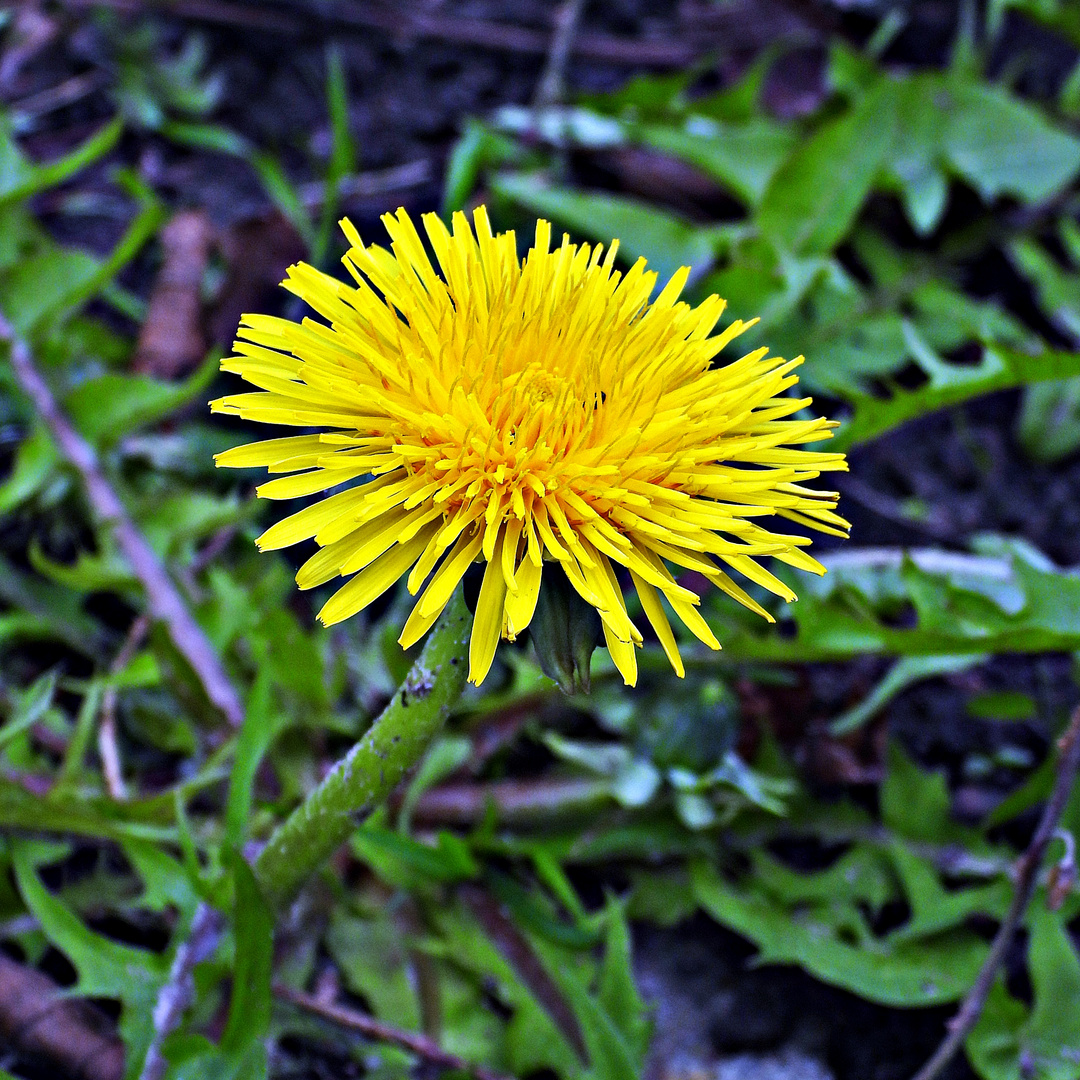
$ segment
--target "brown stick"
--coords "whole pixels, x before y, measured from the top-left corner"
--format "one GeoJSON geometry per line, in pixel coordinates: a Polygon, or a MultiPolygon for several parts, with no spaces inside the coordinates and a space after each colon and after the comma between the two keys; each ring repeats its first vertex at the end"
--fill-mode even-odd
{"type": "Polygon", "coordinates": [[[17,335],[5,317],[0,313],[0,343],[9,346],[11,365],[17,380],[48,428],[61,453],[82,476],[91,509],[101,524],[111,529],[133,572],[143,585],[149,614],[166,627],[173,642],[199,679],[210,701],[234,727],[242,723],[243,705],[210,642],[190,612],[159,558],[134,523],[120,499],[102,472],[94,449],[74,428],[57,403],[49,387],[35,366],[28,347],[17,335]]]}
{"type": "Polygon", "coordinates": [[[554,819],[580,815],[612,803],[609,784],[601,780],[567,778],[548,780],[507,780],[484,784],[463,782],[442,784],[423,793],[413,808],[412,821],[421,825],[471,825],[483,819],[490,806],[501,823],[520,825],[548,822],[554,819]]]}
{"type": "Polygon", "coordinates": [[[261,9],[258,5],[233,2],[228,0],[123,0],[65,0],[67,8],[82,9],[105,6],[127,13],[158,12],[206,22],[276,33],[295,34],[300,28],[299,21],[286,12],[261,9]]]}
{"type": "Polygon", "coordinates": [[[63,995],[63,991],[43,973],[23,965],[0,953],[0,1035],[29,1055],[46,1058],[67,1075],[83,1080],[121,1080],[124,1070],[124,1045],[110,1029],[111,1025],[88,1002],[63,995]]]}
{"type": "Polygon", "coordinates": [[[547,59],[533,99],[533,107],[538,111],[556,106],[562,99],[565,88],[565,75],[578,25],[584,6],[584,0],[565,0],[556,11],[554,19],[554,30],[547,59]]]}
{"type": "MultiPolygon", "coordinates": [[[[112,798],[121,801],[127,798],[127,792],[123,777],[117,742],[117,722],[116,711],[118,696],[115,686],[109,685],[102,696],[100,727],[98,731],[98,749],[107,790],[112,798]]],[[[126,667],[145,638],[150,626],[150,621],[147,615],[141,615],[133,621],[123,645],[110,667],[110,673],[116,675],[126,667]]]]}
{"type": "Polygon", "coordinates": [[[337,1025],[360,1033],[368,1038],[398,1046],[412,1053],[433,1065],[465,1072],[481,1080],[505,1080],[483,1066],[470,1063],[459,1057],[442,1049],[435,1041],[423,1035],[403,1030],[384,1023],[368,1015],[323,1000],[280,984],[274,984],[274,993],[278,998],[337,1025]]]}
{"type": "Polygon", "coordinates": [[[1054,786],[1029,845],[1016,863],[1016,889],[1012,903],[992,943],[990,951],[976,979],[957,1012],[948,1025],[948,1033],[933,1055],[915,1075],[912,1080],[934,1080],[947,1066],[979,1019],[1006,953],[1023,918],[1036,888],[1039,868],[1068,802],[1080,765],[1080,707],[1076,707],[1064,736],[1057,742],[1060,753],[1054,786]]]}
{"type": "MultiPolygon", "coordinates": [[[[420,158],[402,164],[383,169],[353,174],[342,178],[338,185],[337,196],[343,202],[400,191],[426,183],[431,177],[431,164],[428,159],[420,158]]],[[[300,197],[306,207],[313,212],[322,208],[327,192],[327,185],[320,180],[302,184],[299,190],[300,197]]]]}
{"type": "MultiPolygon", "coordinates": [[[[549,53],[552,33],[504,23],[418,11],[404,12],[397,7],[356,3],[340,6],[322,16],[323,26],[382,30],[400,36],[434,39],[497,51],[541,55],[549,53]]],[[[154,11],[189,19],[290,35],[304,33],[312,24],[283,11],[259,9],[256,5],[224,0],[65,0],[66,7],[78,9],[100,5],[127,12],[154,11]]],[[[610,64],[674,68],[693,62],[702,51],[686,43],[669,39],[643,40],[593,33],[577,35],[570,48],[578,55],[610,64]]]]}
{"type": "Polygon", "coordinates": [[[497,900],[487,890],[475,885],[464,885],[459,891],[462,900],[481,923],[487,935],[498,949],[584,1062],[588,1061],[588,1054],[581,1028],[573,1011],[527,939],[505,913],[497,900]]]}
{"type": "MultiPolygon", "coordinates": [[[[353,3],[337,11],[337,18],[343,23],[382,29],[394,33],[441,40],[495,50],[541,55],[550,53],[553,34],[548,31],[530,29],[509,24],[414,10],[404,21],[397,5],[378,6],[364,3],[353,3]]],[[[571,52],[607,63],[669,67],[678,67],[693,61],[699,53],[685,43],[671,40],[643,40],[592,33],[576,34],[569,47],[571,52]]]]}
{"type": "Polygon", "coordinates": [[[208,959],[216,949],[224,928],[223,915],[203,901],[196,910],[188,938],[178,946],[168,978],[158,995],[153,1013],[154,1033],[139,1075],[139,1080],[161,1080],[167,1070],[168,1064],[162,1052],[163,1041],[178,1027],[194,994],[193,972],[196,965],[208,959]]]}

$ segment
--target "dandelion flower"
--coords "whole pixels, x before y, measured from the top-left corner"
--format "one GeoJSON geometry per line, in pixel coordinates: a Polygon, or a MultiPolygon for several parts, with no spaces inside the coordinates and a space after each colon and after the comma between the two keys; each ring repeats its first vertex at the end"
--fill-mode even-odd
{"type": "Polygon", "coordinates": [[[296,574],[302,590],[347,577],[318,615],[328,625],[360,612],[404,575],[410,594],[420,593],[399,639],[408,648],[433,625],[470,565],[485,563],[470,644],[470,680],[483,681],[501,638],[514,640],[531,622],[545,570],[557,562],[578,594],[598,611],[610,655],[628,684],[635,683],[642,635],[627,610],[622,585],[632,582],[645,615],[678,675],[684,671],[664,603],[707,646],[721,647],[698,609],[699,596],[675,577],[692,570],[768,620],[770,614],[726,573],[729,569],[789,601],[791,589],[756,561],[764,555],[819,574],[824,568],[803,550],[809,538],[770,532],[757,519],[776,515],[842,537],[848,524],[834,512],[838,494],[804,487],[822,471],[846,469],[843,454],[791,448],[826,438],[835,424],[819,418],[792,419],[810,400],[787,395],[802,357],[785,361],[760,348],[728,363],[715,363],[719,351],[753,323],[738,320],[712,335],[726,302],[713,295],[694,308],[678,300],[689,270],[681,269],[650,303],[657,277],[641,259],[625,273],[615,269],[617,240],[608,247],[551,242],[551,224],[538,220],[533,248],[520,260],[513,231],[494,235],[483,207],[472,215],[454,214],[451,231],[433,214],[422,218],[438,272],[406,211],[383,217],[392,247],[366,246],[350,222],[341,222],[351,247],[342,261],[356,283],[350,286],[303,263],[290,268],[284,286],[309,304],[326,322],[246,315],[232,356],[221,364],[260,390],[213,401],[216,412],[318,431],[241,446],[217,456],[218,466],[261,467],[284,475],[258,487],[259,496],[285,500],[338,490],[272,526],[258,541],[261,549],[277,549],[313,538],[320,547],[296,574]]]}

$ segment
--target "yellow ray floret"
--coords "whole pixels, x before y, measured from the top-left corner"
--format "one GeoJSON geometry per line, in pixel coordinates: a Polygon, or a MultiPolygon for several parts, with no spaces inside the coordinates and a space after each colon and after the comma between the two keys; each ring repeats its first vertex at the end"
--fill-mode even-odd
{"type": "Polygon", "coordinates": [[[212,402],[213,411],[320,431],[237,447],[217,456],[218,466],[264,466],[277,477],[257,489],[262,497],[291,499],[359,481],[277,523],[260,538],[261,548],[278,548],[313,538],[320,548],[297,573],[301,589],[353,574],[319,613],[327,625],[359,612],[402,577],[418,600],[402,632],[402,645],[413,644],[432,626],[472,563],[485,562],[470,650],[470,680],[479,684],[488,672],[500,637],[515,639],[533,618],[545,563],[558,562],[577,592],[599,612],[611,656],[629,685],[636,681],[636,650],[644,639],[626,609],[622,585],[633,583],[648,621],[679,675],[683,668],[663,600],[697,638],[716,649],[720,645],[675,573],[695,570],[745,606],[770,617],[724,570],[733,570],[785,599],[795,599],[789,588],[756,561],[762,556],[821,573],[804,537],[771,532],[756,520],[772,514],[842,536],[848,525],[834,512],[838,495],[804,486],[823,471],[845,469],[844,455],[792,448],[827,437],[834,424],[823,419],[784,419],[804,410],[809,400],[788,395],[799,359],[785,361],[759,349],[727,364],[715,364],[718,352],[751,324],[736,321],[714,336],[725,302],[713,295],[695,308],[678,300],[689,271],[681,269],[650,303],[657,276],[640,260],[626,272],[615,270],[616,241],[608,247],[552,243],[550,223],[538,221],[534,245],[521,261],[513,232],[494,235],[483,207],[472,215],[454,214],[451,231],[433,214],[422,219],[438,271],[405,210],[383,217],[392,247],[365,246],[348,220],[341,223],[351,246],[343,261],[355,283],[349,286],[302,263],[290,269],[284,286],[307,302],[325,322],[245,315],[233,355],[221,364],[259,389],[212,402]]]}

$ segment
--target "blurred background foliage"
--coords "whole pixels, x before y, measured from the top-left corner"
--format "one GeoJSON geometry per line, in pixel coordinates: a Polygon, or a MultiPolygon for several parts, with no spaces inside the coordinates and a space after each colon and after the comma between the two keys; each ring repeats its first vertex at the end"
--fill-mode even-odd
{"type": "MultiPolygon", "coordinates": [[[[515,82],[464,92],[473,49],[461,26],[515,27],[511,5],[432,5],[407,15],[372,4],[161,5],[23,4],[0,14],[0,307],[212,643],[244,701],[243,725],[232,732],[147,603],[144,587],[5,363],[0,369],[0,914],[0,1021],[9,1076],[143,1077],[160,995],[202,900],[228,916],[224,942],[195,967],[191,1003],[164,1045],[168,1077],[401,1077],[440,1063],[404,1041],[351,1031],[326,1010],[334,1001],[499,1075],[622,1080],[638,1076],[903,1077],[919,1066],[977,975],[1012,897],[1016,863],[1054,780],[1054,743],[1078,697],[1080,518],[1080,13],[1070,0],[990,0],[989,4],[794,4],[787,24],[751,4],[699,4],[686,14],[589,3],[581,36],[644,28],[687,59],[593,78],[583,57],[556,98],[532,102],[515,82]],[[701,607],[725,647],[717,656],[685,643],[687,679],[674,678],[656,642],[647,640],[633,692],[596,656],[590,695],[562,696],[527,646],[503,647],[483,692],[471,690],[410,781],[275,923],[244,860],[378,714],[410,666],[395,643],[406,597],[394,597],[331,631],[313,622],[321,596],[297,593],[289,554],[257,555],[252,540],[283,508],[250,498],[257,476],[216,474],[211,455],[251,436],[209,417],[204,402],[232,384],[215,370],[242,309],[301,310],[266,292],[293,258],[332,268],[341,248],[333,223],[346,210],[376,243],[381,209],[452,210],[482,201],[526,238],[537,215],[667,273],[691,265],[691,297],[722,294],[732,317],[761,317],[745,343],[807,358],[801,376],[852,457],[840,507],[855,523],[849,544],[823,543],[824,579],[779,570],[801,597],[790,608],[751,585],[775,627],[710,590],[701,607]],[[376,145],[373,79],[413,63],[409,24],[421,40],[458,25],[455,113],[427,135],[428,157],[376,145]],[[263,102],[251,70],[270,61],[296,18],[307,43],[263,102]],[[20,1017],[17,992],[53,1006],[46,1035],[20,1017]],[[362,66],[347,33],[391,33],[372,62],[362,66]],[[49,985],[93,1003],[86,1013],[56,1004],[49,985]],[[274,137],[261,107],[290,117],[274,137]]],[[[1080,794],[1072,795],[1024,926],[949,1077],[1080,1077],[1080,896],[1068,887],[1080,794]]],[[[550,8],[522,19],[546,43],[550,8]]],[[[544,49],[521,64],[530,84],[544,49]]]]}

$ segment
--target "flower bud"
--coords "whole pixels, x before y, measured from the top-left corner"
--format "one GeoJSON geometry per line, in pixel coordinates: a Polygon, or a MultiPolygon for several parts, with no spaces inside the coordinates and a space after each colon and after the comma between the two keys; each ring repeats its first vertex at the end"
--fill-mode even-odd
{"type": "Polygon", "coordinates": [[[596,610],[578,595],[558,563],[549,563],[545,565],[544,586],[540,591],[530,631],[535,650],[544,673],[556,682],[566,695],[589,691],[591,655],[599,642],[602,628],[600,618],[596,610]]]}

